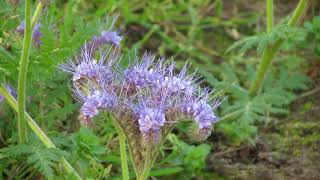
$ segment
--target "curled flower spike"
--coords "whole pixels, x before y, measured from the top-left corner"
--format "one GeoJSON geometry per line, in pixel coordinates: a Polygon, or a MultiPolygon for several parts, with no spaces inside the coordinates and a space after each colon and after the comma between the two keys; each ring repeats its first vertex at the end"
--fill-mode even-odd
{"type": "Polygon", "coordinates": [[[155,57],[149,54],[145,54],[142,58],[142,59],[140,63],[138,59],[135,59],[134,63],[129,66],[124,72],[124,77],[127,83],[136,87],[137,89],[149,86],[156,85],[159,81],[163,79],[163,76],[154,64],[155,57]]]}
{"type": "Polygon", "coordinates": [[[170,132],[179,121],[183,119],[192,119],[197,126],[199,136],[206,138],[210,134],[212,125],[218,121],[218,118],[213,111],[221,104],[217,101],[211,102],[209,97],[212,93],[207,89],[202,89],[197,93],[196,89],[201,89],[197,83],[193,75],[186,74],[190,65],[186,64],[177,74],[175,63],[167,63],[163,58],[157,59],[152,55],[146,54],[141,58],[136,57],[127,68],[121,68],[115,65],[115,61],[120,61],[120,56],[116,50],[112,48],[102,55],[104,58],[97,61],[94,56],[92,49],[84,48],[79,56],[74,60],[69,60],[69,64],[59,66],[64,70],[72,74],[75,88],[75,96],[82,105],[80,112],[86,124],[102,111],[106,111],[112,114],[117,124],[122,130],[126,136],[130,151],[132,155],[136,171],[138,175],[144,172],[147,168],[151,166],[155,159],[160,147],[170,132]]]}
{"type": "MultiPolygon", "coordinates": [[[[42,24],[38,23],[34,26],[32,37],[34,43],[36,47],[39,47],[41,45],[41,41],[40,39],[42,35],[41,30],[40,32],[41,25],[42,24]]],[[[23,35],[25,30],[25,23],[23,20],[20,25],[16,28],[16,31],[21,35],[23,35]]]]}
{"type": "Polygon", "coordinates": [[[156,142],[159,140],[159,132],[162,126],[164,126],[165,120],[165,116],[164,112],[160,109],[156,108],[149,108],[145,106],[140,106],[142,107],[138,108],[136,113],[139,114],[139,118],[138,120],[139,126],[140,132],[141,130],[142,135],[146,142],[152,140],[156,142]]]}
{"type": "Polygon", "coordinates": [[[97,90],[95,90],[92,94],[83,99],[84,102],[82,107],[81,108],[81,114],[85,121],[84,122],[85,124],[89,124],[91,120],[94,116],[98,115],[100,109],[101,110],[111,108],[115,105],[116,101],[116,98],[108,93],[109,92],[101,92],[97,90]]]}
{"type": "Polygon", "coordinates": [[[120,41],[121,43],[122,38],[117,31],[113,31],[109,30],[110,31],[102,31],[100,35],[101,36],[94,36],[92,39],[93,49],[95,49],[105,44],[112,44],[110,45],[120,46],[120,41]]]}
{"type": "Polygon", "coordinates": [[[118,60],[119,56],[117,55],[115,50],[111,52],[110,53],[111,49],[105,53],[100,55],[102,56],[99,58],[101,59],[97,60],[92,57],[93,55],[93,51],[91,50],[89,51],[85,45],[82,51],[81,56],[77,56],[75,60],[70,59],[67,64],[61,64],[59,67],[63,70],[68,72],[72,74],[73,76],[72,80],[75,82],[85,79],[90,79],[88,80],[94,81],[102,86],[106,84],[111,82],[114,78],[115,73],[114,73],[112,69],[111,69],[114,64],[114,62],[118,60]],[[104,62],[107,60],[108,58],[108,62],[104,62]]]}
{"type": "Polygon", "coordinates": [[[120,47],[121,40],[123,39],[123,38],[118,31],[112,30],[114,29],[114,25],[117,19],[117,17],[115,17],[112,21],[111,25],[109,29],[109,30],[102,31],[99,36],[93,36],[90,42],[85,45],[88,49],[92,49],[93,52],[95,52],[104,45],[109,45],[113,46],[120,47]]]}

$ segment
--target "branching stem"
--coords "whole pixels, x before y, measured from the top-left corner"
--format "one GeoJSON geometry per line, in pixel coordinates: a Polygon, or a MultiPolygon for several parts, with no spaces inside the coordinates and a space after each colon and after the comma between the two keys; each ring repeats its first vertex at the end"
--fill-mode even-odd
{"type": "MultiPolygon", "coordinates": [[[[271,63],[273,58],[279,49],[283,42],[283,40],[282,39],[278,39],[274,44],[267,47],[263,53],[262,59],[257,72],[254,80],[249,90],[249,94],[251,98],[252,97],[256,96],[259,92],[263,84],[265,75],[270,66],[271,63]]],[[[299,19],[303,14],[307,6],[308,0],[300,0],[287,25],[290,26],[295,26],[298,22],[299,19]]],[[[273,15],[271,15],[273,7],[273,5],[271,5],[271,0],[267,0],[267,14],[268,12],[267,18],[268,32],[272,27],[271,22],[273,22],[273,15]]]]}

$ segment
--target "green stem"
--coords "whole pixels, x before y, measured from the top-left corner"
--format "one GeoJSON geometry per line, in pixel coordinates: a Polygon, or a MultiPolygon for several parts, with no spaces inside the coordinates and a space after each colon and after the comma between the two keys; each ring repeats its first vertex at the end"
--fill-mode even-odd
{"type": "Polygon", "coordinates": [[[272,30],[274,21],[274,17],[273,4],[273,0],[268,0],[266,1],[267,11],[267,32],[270,32],[272,30]]]}
{"type": "Polygon", "coordinates": [[[19,139],[20,143],[24,143],[27,142],[27,133],[24,114],[25,110],[25,98],[26,94],[25,91],[26,87],[27,71],[28,66],[30,49],[31,45],[32,31],[40,15],[43,5],[44,4],[40,1],[37,6],[34,14],[32,20],[31,17],[31,2],[30,0],[26,0],[25,3],[25,27],[24,38],[22,56],[21,55],[20,66],[18,84],[18,129],[19,139]]]}
{"type": "MultiPolygon", "coordinates": [[[[52,141],[46,135],[37,124],[30,116],[28,113],[24,112],[26,122],[36,135],[43,143],[47,148],[56,148],[52,141]]],[[[0,85],[0,94],[4,96],[9,105],[17,112],[18,112],[18,104],[17,102],[6,89],[3,85],[0,85]]],[[[82,179],[69,163],[64,157],[61,157],[61,162],[63,166],[67,172],[72,174],[79,180],[81,180],[82,179]]]]}
{"type": "Polygon", "coordinates": [[[39,19],[41,13],[42,7],[43,9],[43,5],[42,1],[39,1],[39,2],[33,15],[31,22],[31,29],[34,29],[35,24],[36,24],[38,19],[39,19]]]}
{"type": "MultiPolygon", "coordinates": [[[[270,66],[271,63],[276,53],[279,49],[283,42],[283,40],[282,39],[278,39],[274,45],[269,45],[271,46],[267,47],[263,54],[261,62],[258,68],[258,70],[255,78],[249,90],[249,95],[252,97],[256,96],[259,92],[263,83],[265,75],[270,66]]],[[[288,22],[287,26],[295,26],[298,22],[299,19],[302,15],[307,6],[307,4],[308,0],[300,0],[293,14],[288,22]]],[[[269,21],[271,20],[267,20],[267,22],[269,21]]]]}
{"type": "Polygon", "coordinates": [[[31,0],[25,0],[25,25],[24,38],[22,56],[21,55],[20,66],[18,84],[18,103],[19,101],[18,108],[18,129],[19,139],[20,143],[26,143],[27,141],[27,135],[25,119],[25,93],[27,69],[29,57],[29,53],[31,44],[31,38],[32,34],[31,25],[31,0]]]}
{"type": "Polygon", "coordinates": [[[125,135],[119,127],[118,136],[120,147],[121,164],[123,179],[124,180],[129,180],[129,173],[127,161],[126,144],[125,135]]]}
{"type": "MultiPolygon", "coordinates": [[[[170,126],[172,127],[169,127],[163,135],[163,139],[161,141],[156,147],[156,149],[152,157],[152,159],[151,160],[149,156],[148,158],[149,158],[147,162],[148,162],[145,166],[143,171],[142,172],[142,173],[137,175],[137,180],[145,180],[147,179],[152,168],[159,153],[161,148],[170,132],[171,132],[174,126],[170,126]]],[[[148,152],[147,154],[149,154],[148,152]]]]}
{"type": "Polygon", "coordinates": [[[113,121],[118,133],[119,144],[120,148],[120,152],[121,164],[123,180],[129,180],[129,173],[127,160],[126,143],[126,137],[123,131],[119,126],[113,117],[112,116],[113,121]]]}
{"type": "Polygon", "coordinates": [[[137,179],[140,180],[146,180],[148,178],[150,170],[151,170],[152,166],[151,164],[149,167],[145,169],[142,173],[137,179]]]}

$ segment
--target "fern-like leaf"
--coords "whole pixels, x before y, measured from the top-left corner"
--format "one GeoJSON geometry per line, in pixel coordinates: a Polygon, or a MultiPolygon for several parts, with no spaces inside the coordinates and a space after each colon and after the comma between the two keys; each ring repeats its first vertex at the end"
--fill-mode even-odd
{"type": "Polygon", "coordinates": [[[53,177],[54,175],[54,169],[58,163],[60,161],[61,157],[66,155],[66,153],[60,150],[53,148],[46,148],[39,146],[35,145],[19,144],[18,145],[12,146],[5,148],[1,149],[0,152],[5,157],[13,158],[18,159],[26,159],[27,164],[31,165],[32,166],[42,174],[46,177],[53,177]]]}

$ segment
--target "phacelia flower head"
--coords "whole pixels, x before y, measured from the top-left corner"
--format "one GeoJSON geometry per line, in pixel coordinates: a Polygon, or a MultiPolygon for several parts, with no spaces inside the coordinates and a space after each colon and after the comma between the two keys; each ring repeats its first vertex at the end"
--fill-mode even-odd
{"type": "MultiPolygon", "coordinates": [[[[41,30],[40,32],[41,25],[42,24],[38,23],[34,26],[32,37],[34,43],[38,48],[41,44],[41,40],[40,39],[42,35],[41,30]]],[[[23,20],[20,25],[16,28],[16,31],[21,35],[23,35],[25,30],[25,23],[23,20]]]]}
{"type": "Polygon", "coordinates": [[[139,172],[145,167],[144,157],[148,152],[153,159],[160,145],[177,123],[183,119],[192,119],[197,126],[198,134],[202,137],[206,137],[210,134],[212,125],[219,120],[214,111],[220,104],[218,101],[211,101],[209,97],[211,95],[207,89],[202,90],[193,75],[188,75],[188,70],[190,65],[186,64],[180,71],[176,70],[176,63],[167,63],[164,58],[156,59],[154,55],[146,54],[141,58],[137,57],[125,69],[118,66],[121,57],[113,46],[104,55],[100,55],[103,59],[96,60],[96,55],[88,48],[84,48],[75,60],[69,60],[68,64],[59,66],[64,70],[72,74],[72,78],[75,90],[75,96],[82,105],[80,112],[84,120],[85,124],[89,124],[95,116],[104,111],[112,114],[116,122],[126,135],[129,148],[134,159],[135,166],[139,172]]]}
{"type": "MultiPolygon", "coordinates": [[[[134,117],[140,117],[136,120],[138,123],[138,128],[142,134],[147,134],[151,132],[157,136],[161,133],[160,129],[164,126],[165,122],[178,122],[177,119],[166,120],[166,115],[173,112],[183,114],[187,117],[191,117],[198,126],[198,129],[207,129],[218,120],[213,111],[218,107],[217,103],[213,106],[208,100],[209,93],[205,90],[201,93],[196,93],[195,89],[199,89],[199,85],[195,83],[194,75],[187,75],[189,65],[187,63],[177,74],[175,63],[166,64],[163,58],[156,60],[155,56],[146,53],[141,59],[137,58],[125,69],[115,67],[116,61],[120,61],[120,57],[115,50],[111,48],[106,53],[102,54],[100,59],[96,60],[93,53],[87,47],[81,51],[81,55],[77,56],[75,60],[69,60],[69,63],[59,66],[64,70],[71,73],[73,77],[72,79],[77,90],[77,95],[83,104],[81,112],[83,116],[91,119],[101,111],[107,109],[111,111],[123,110],[134,113],[134,117]],[[114,108],[114,104],[112,99],[117,99],[119,108],[114,108]],[[105,104],[100,101],[107,100],[105,104]],[[90,89],[88,94],[86,89],[90,89]],[[85,93],[80,92],[85,91],[85,93]]],[[[117,111],[113,113],[119,114],[117,111]]]]}

